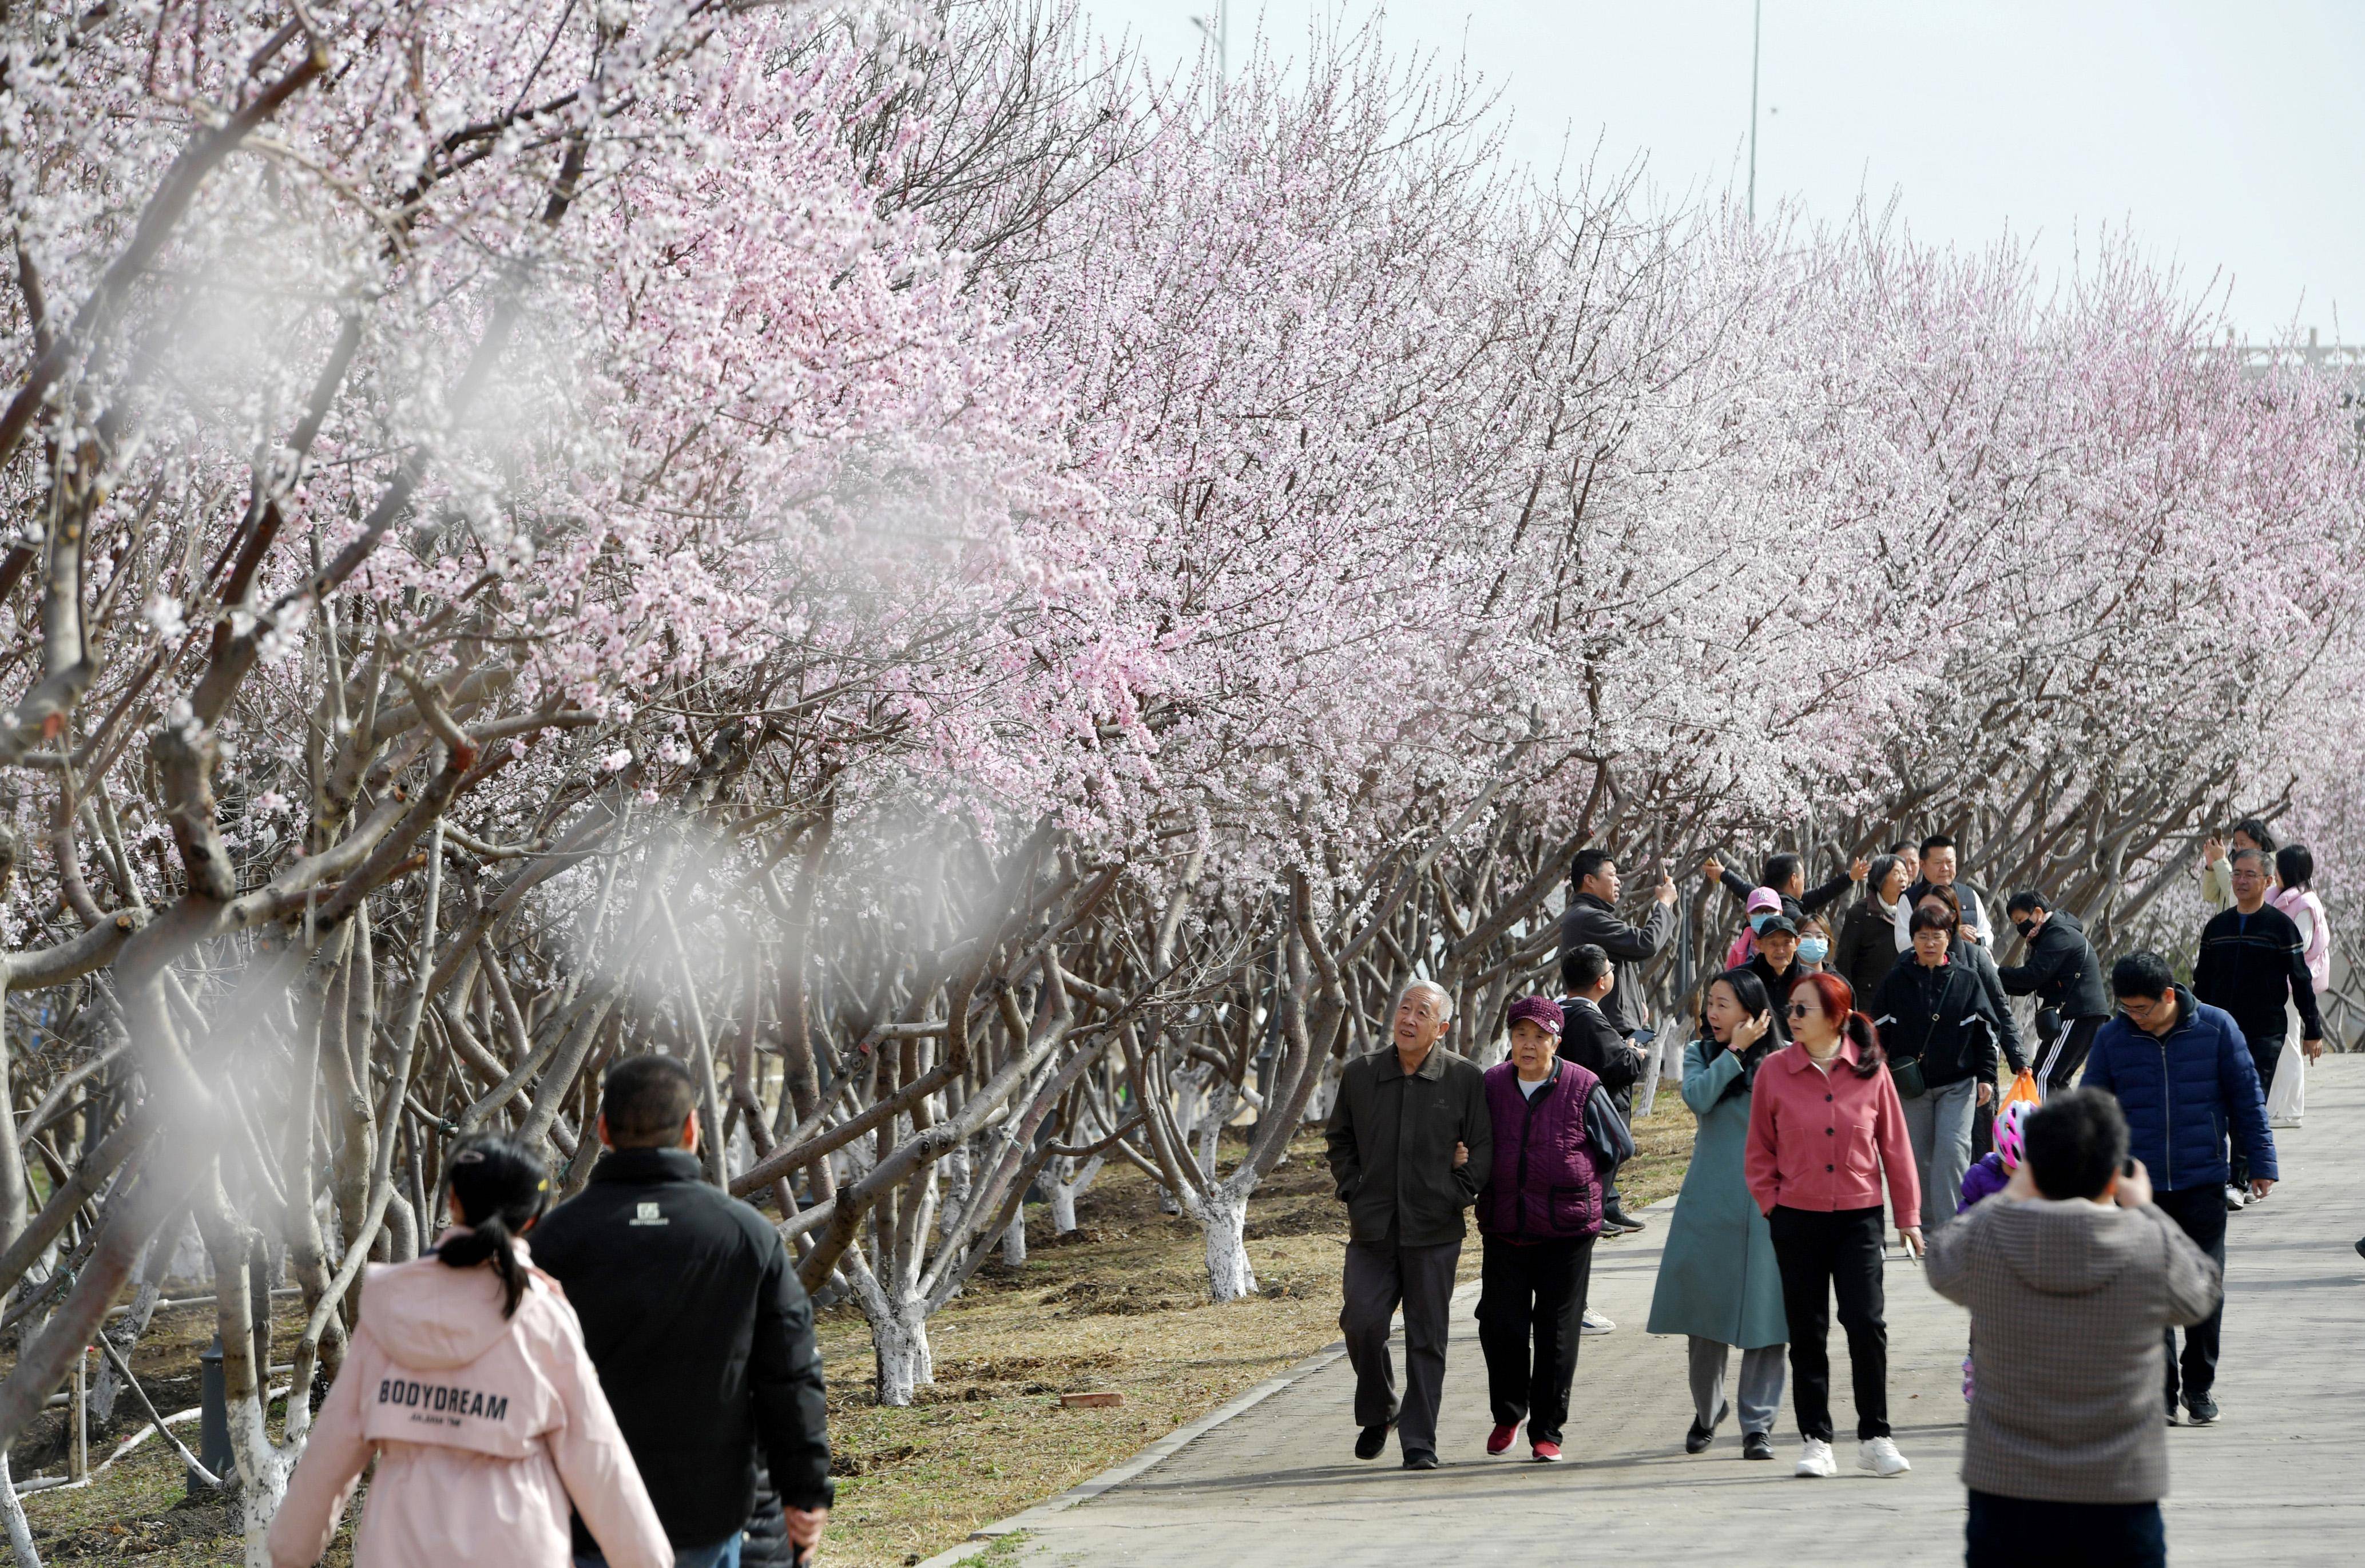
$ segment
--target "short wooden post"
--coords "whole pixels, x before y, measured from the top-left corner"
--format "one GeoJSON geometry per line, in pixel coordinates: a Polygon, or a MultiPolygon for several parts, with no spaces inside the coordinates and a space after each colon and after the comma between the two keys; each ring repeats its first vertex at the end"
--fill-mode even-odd
{"type": "Polygon", "coordinates": [[[70,1480],[80,1481],[88,1475],[87,1385],[86,1369],[91,1347],[85,1346],[79,1350],[73,1365],[71,1412],[72,1444],[70,1458],[70,1480]]]}

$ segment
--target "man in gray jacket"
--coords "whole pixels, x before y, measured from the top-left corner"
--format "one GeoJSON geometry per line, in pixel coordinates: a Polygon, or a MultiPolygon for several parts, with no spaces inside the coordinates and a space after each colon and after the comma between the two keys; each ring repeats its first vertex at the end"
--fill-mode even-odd
{"type": "Polygon", "coordinates": [[[1346,1067],[1328,1124],[1326,1148],[1339,1198],[1349,1205],[1351,1233],[1345,1257],[1340,1327],[1356,1376],[1357,1458],[1370,1460],[1383,1452],[1390,1425],[1397,1427],[1405,1468],[1423,1471],[1438,1467],[1435,1439],[1449,1327],[1449,1304],[1465,1229],[1464,1216],[1491,1165],[1492,1126],[1480,1069],[1438,1045],[1452,1017],[1452,998],[1440,987],[1424,980],[1408,986],[1396,1005],[1391,1047],[1360,1057],[1346,1067]],[[1388,1344],[1391,1318],[1401,1302],[1405,1323],[1407,1391],[1399,1407],[1388,1344]]]}
{"type": "Polygon", "coordinates": [[[2115,1100],[2096,1090],[2059,1092],[2024,1124],[2024,1159],[2007,1188],[1930,1236],[1925,1269],[1933,1289],[1971,1309],[1974,1383],[1962,1473],[1968,1494],[1967,1563],[1972,1568],[2032,1562],[2031,1543],[2046,1542],[2045,1561],[2151,1568],[2168,1562],[2159,1502],[2167,1488],[2167,1452],[2158,1391],[2164,1375],[2164,1329],[2200,1321],[2216,1307],[2220,1270],[2151,1199],[2150,1182],[2140,1163],[2127,1159],[2128,1127],[2115,1100]]]}

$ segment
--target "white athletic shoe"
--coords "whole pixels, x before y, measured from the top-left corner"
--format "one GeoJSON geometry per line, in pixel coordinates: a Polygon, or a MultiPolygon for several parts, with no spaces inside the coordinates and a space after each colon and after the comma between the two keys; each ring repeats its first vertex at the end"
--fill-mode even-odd
{"type": "Polygon", "coordinates": [[[2242,1190],[2229,1183],[2225,1187],[2225,1194],[2227,1210],[2231,1212],[2241,1212],[2247,1204],[2247,1200],[2242,1190]]]}
{"type": "Polygon", "coordinates": [[[1884,1478],[1910,1472],[1911,1464],[1902,1455],[1890,1438],[1884,1436],[1863,1440],[1858,1445],[1857,1469],[1884,1478]]]}
{"type": "Polygon", "coordinates": [[[1606,1334],[1615,1330],[1616,1323],[1604,1315],[1588,1307],[1582,1315],[1582,1332],[1586,1334],[1606,1334]]]}
{"type": "Polygon", "coordinates": [[[1794,1474],[1799,1477],[1827,1478],[1837,1475],[1837,1467],[1831,1442],[1821,1439],[1806,1439],[1794,1474]]]}

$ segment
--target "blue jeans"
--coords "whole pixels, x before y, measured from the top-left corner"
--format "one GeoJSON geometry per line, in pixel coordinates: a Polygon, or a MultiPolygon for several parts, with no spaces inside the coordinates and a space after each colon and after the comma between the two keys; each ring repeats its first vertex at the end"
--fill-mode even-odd
{"type": "MultiPolygon", "coordinates": [[[[735,1533],[725,1541],[714,1545],[677,1551],[674,1568],[739,1568],[743,1536],[735,1533]]],[[[600,1553],[577,1553],[574,1558],[575,1568],[607,1568],[606,1561],[600,1553]]]]}

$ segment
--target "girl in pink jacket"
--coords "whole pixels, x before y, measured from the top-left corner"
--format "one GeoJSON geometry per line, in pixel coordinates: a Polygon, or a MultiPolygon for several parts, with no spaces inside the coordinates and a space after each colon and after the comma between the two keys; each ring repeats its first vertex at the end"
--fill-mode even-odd
{"type": "Polygon", "coordinates": [[[453,1152],[448,1179],[454,1221],[433,1252],[412,1262],[368,1269],[359,1325],[268,1535],[274,1568],[308,1568],[319,1561],[364,1467],[379,1459],[355,1541],[355,1568],[442,1568],[463,1562],[499,1563],[504,1568],[570,1568],[569,1506],[582,1518],[612,1568],[672,1568],[673,1552],[602,1392],[573,1309],[515,1237],[532,1228],[545,1206],[549,1182],[539,1159],[512,1137],[477,1137],[453,1152]]]}

